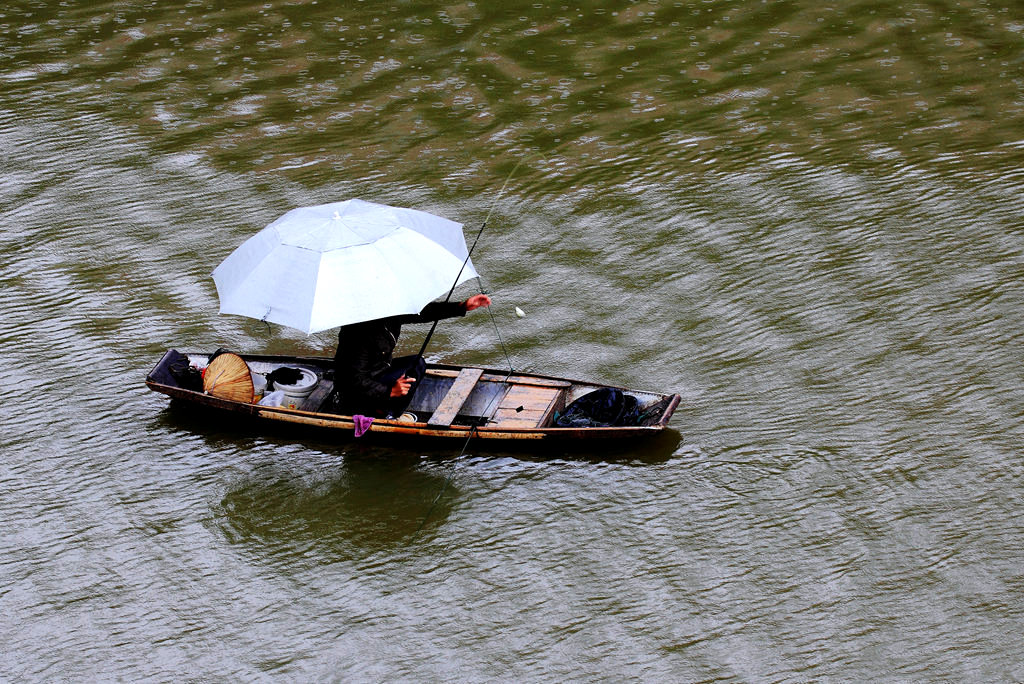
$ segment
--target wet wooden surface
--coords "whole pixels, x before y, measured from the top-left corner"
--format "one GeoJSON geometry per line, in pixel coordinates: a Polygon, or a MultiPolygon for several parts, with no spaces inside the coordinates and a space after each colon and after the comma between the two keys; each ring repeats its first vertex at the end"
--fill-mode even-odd
{"type": "Polygon", "coordinates": [[[555,409],[557,401],[564,393],[564,389],[556,387],[545,387],[529,385],[518,385],[511,387],[500,403],[493,417],[494,425],[502,427],[537,427],[545,424],[555,409]]]}
{"type": "Polygon", "coordinates": [[[460,372],[451,387],[427,422],[432,426],[447,426],[451,424],[475,387],[484,371],[478,368],[466,368],[460,372]]]}

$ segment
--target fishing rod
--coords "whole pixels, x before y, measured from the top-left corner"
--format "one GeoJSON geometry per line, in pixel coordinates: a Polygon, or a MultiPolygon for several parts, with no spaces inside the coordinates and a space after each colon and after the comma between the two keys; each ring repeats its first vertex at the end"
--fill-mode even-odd
{"type": "MultiPolygon", "coordinates": [[[[484,231],[497,204],[503,194],[510,180],[523,161],[522,157],[516,164],[507,177],[491,206],[476,236],[444,301],[448,303],[455,289],[459,283],[462,275],[481,236],[484,231]]],[[[439,320],[434,320],[430,329],[422,344],[417,356],[417,365],[422,357],[437,327],[439,320]]],[[[480,283],[479,275],[477,275],[478,283],[480,283]]]]}

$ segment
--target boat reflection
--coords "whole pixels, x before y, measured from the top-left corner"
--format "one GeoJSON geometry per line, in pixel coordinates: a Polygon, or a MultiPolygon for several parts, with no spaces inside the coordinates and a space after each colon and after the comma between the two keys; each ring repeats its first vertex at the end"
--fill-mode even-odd
{"type": "Polygon", "coordinates": [[[290,466],[286,464],[270,463],[259,467],[230,485],[215,512],[221,530],[230,542],[249,546],[257,554],[271,556],[277,561],[292,554],[322,562],[360,559],[404,545],[428,540],[448,518],[459,495],[458,489],[439,471],[433,472],[407,459],[366,454],[345,457],[344,462],[328,469],[290,466]]]}

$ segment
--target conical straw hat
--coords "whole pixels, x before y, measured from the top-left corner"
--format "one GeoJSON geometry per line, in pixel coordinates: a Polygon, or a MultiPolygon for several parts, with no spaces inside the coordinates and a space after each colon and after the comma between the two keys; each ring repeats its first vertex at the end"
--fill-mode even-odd
{"type": "Polygon", "coordinates": [[[220,398],[248,403],[252,403],[254,396],[254,388],[249,368],[243,359],[236,354],[222,353],[210,362],[206,370],[203,380],[204,391],[213,396],[220,398]]]}

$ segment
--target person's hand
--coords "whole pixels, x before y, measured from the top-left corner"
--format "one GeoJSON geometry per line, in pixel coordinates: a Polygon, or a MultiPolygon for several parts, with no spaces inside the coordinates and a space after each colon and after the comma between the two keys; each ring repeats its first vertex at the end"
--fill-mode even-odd
{"type": "Polygon", "coordinates": [[[465,308],[467,312],[482,307],[488,307],[491,303],[491,299],[486,294],[478,294],[467,299],[464,303],[465,308]]]}
{"type": "Polygon", "coordinates": [[[404,374],[397,379],[390,392],[390,397],[394,398],[408,395],[415,380],[414,378],[407,378],[404,374]]]}

